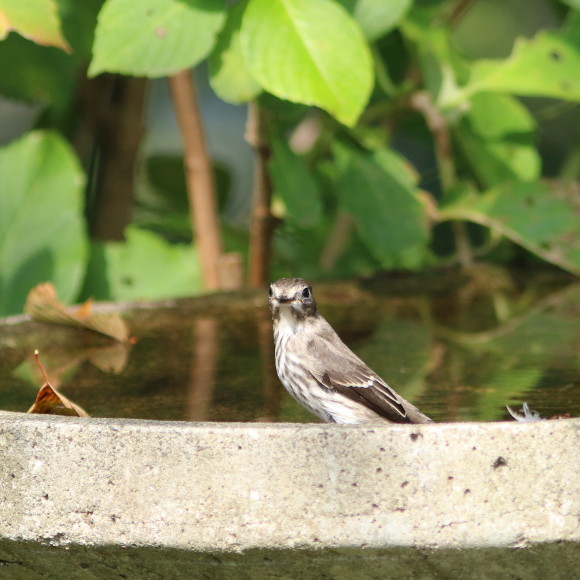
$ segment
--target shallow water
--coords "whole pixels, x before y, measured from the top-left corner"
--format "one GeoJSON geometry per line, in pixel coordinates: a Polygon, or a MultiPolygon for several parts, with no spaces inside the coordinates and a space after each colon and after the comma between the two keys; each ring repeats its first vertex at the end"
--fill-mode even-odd
{"type": "MultiPolygon", "coordinates": [[[[401,394],[437,421],[495,421],[509,418],[505,405],[519,408],[524,401],[544,418],[567,413],[576,417],[580,411],[580,284],[565,277],[511,273],[495,268],[479,268],[469,273],[446,272],[418,276],[390,274],[387,280],[376,278],[356,283],[317,283],[314,288],[320,310],[350,347],[401,394]]],[[[35,322],[0,325],[0,410],[27,411],[43,381],[33,366],[32,353],[38,348],[52,385],[93,416],[145,418],[169,420],[254,421],[316,421],[287,395],[275,375],[271,329],[265,292],[210,296],[161,305],[124,309],[136,343],[128,348],[91,332],[35,322]]]]}

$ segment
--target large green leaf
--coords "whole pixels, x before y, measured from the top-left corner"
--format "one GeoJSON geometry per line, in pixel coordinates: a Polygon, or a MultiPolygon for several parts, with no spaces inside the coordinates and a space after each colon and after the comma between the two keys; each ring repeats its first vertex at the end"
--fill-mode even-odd
{"type": "Polygon", "coordinates": [[[53,0],[27,0],[23,2],[12,0],[0,0],[0,40],[5,39],[11,29],[40,45],[54,46],[67,51],[71,50],[61,31],[59,18],[57,12],[57,3],[53,0]]]}
{"type": "Polygon", "coordinates": [[[169,244],[156,234],[131,226],[125,229],[126,241],[120,242],[94,243],[91,252],[91,257],[84,294],[100,299],[121,300],[164,299],[192,295],[200,290],[201,284],[197,254],[194,246],[179,244],[169,244]]]}
{"type": "Polygon", "coordinates": [[[353,16],[360,26],[368,40],[372,41],[376,40],[391,30],[401,21],[412,5],[412,0],[336,0],[353,16]]]}
{"type": "Polygon", "coordinates": [[[551,187],[546,183],[526,183],[506,184],[494,188],[480,196],[466,196],[440,209],[439,216],[441,221],[455,219],[471,221],[488,227],[504,235],[542,258],[576,274],[580,274],[580,206],[577,191],[568,191],[563,184],[554,183],[551,187]]]}
{"type": "Polygon", "coordinates": [[[373,86],[373,70],[370,52],[360,28],[343,8],[330,0],[250,0],[244,15],[240,40],[245,59],[253,75],[264,88],[277,97],[295,102],[321,107],[348,126],[354,125],[366,104],[373,86]]]}
{"type": "Polygon", "coordinates": [[[157,77],[166,76],[196,65],[209,54],[215,43],[217,34],[225,21],[225,0],[107,0],[99,16],[93,52],[94,57],[89,68],[89,75],[94,76],[103,72],[116,72],[136,76],[157,77]]]}
{"type": "Polygon", "coordinates": [[[83,197],[84,175],[73,152],[65,141],[55,133],[33,132],[0,150],[0,313],[4,315],[21,311],[28,291],[39,282],[52,281],[63,302],[76,299],[85,269],[87,253],[87,240],[83,216],[83,197]]]}
{"type": "Polygon", "coordinates": [[[372,153],[363,153],[341,147],[336,150],[342,158],[341,163],[343,167],[337,185],[341,202],[345,210],[353,216],[360,236],[366,244],[370,252],[386,265],[402,264],[401,255],[414,256],[418,248],[423,246],[428,238],[428,227],[425,209],[420,199],[415,179],[405,162],[398,154],[388,150],[377,150],[372,153]]]}
{"type": "Polygon", "coordinates": [[[253,77],[247,67],[242,53],[240,41],[240,33],[242,18],[247,2],[243,1],[231,7],[226,24],[220,34],[215,48],[209,59],[210,75],[210,83],[215,92],[224,100],[231,103],[241,103],[253,99],[262,91],[261,87],[253,77]]]}
{"type": "Polygon", "coordinates": [[[469,110],[457,128],[457,135],[475,173],[483,182],[488,187],[510,180],[535,181],[540,177],[541,161],[534,144],[534,136],[535,123],[531,115],[525,107],[511,96],[488,93],[481,93],[472,98],[469,110]]]}

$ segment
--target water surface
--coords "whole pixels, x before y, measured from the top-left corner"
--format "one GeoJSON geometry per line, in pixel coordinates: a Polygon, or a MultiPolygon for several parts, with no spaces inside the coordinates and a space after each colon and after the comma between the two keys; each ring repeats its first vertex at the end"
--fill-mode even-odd
{"type": "MultiPolygon", "coordinates": [[[[523,401],[545,418],[565,414],[577,416],[580,410],[580,284],[564,276],[510,272],[494,268],[478,268],[467,274],[453,271],[420,275],[396,274],[355,282],[320,283],[313,285],[319,308],[346,343],[394,388],[436,421],[492,421],[510,418],[504,406],[520,407],[523,401]]],[[[27,411],[43,381],[33,365],[32,353],[38,348],[52,384],[92,416],[204,421],[317,421],[293,401],[282,388],[275,374],[270,320],[265,291],[226,294],[123,309],[136,341],[129,348],[87,331],[34,322],[0,325],[0,410],[27,411]]]]}

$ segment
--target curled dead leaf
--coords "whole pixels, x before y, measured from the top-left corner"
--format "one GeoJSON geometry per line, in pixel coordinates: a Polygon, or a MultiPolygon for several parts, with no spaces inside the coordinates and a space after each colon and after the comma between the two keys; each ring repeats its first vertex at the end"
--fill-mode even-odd
{"type": "Polygon", "coordinates": [[[126,322],[117,314],[113,313],[105,314],[93,313],[91,298],[77,308],[68,308],[58,300],[54,286],[50,283],[42,283],[33,288],[29,293],[23,310],[34,319],[39,321],[83,328],[94,331],[124,343],[131,342],[126,322]]]}
{"type": "Polygon", "coordinates": [[[27,413],[32,414],[48,414],[83,417],[89,417],[88,413],[81,407],[64,396],[51,386],[46,372],[38,357],[38,351],[35,351],[35,359],[45,379],[45,383],[40,389],[33,405],[28,409],[27,413]]]}
{"type": "Polygon", "coordinates": [[[78,405],[71,401],[63,395],[54,389],[47,382],[39,391],[33,405],[28,409],[27,413],[32,414],[49,414],[69,416],[89,417],[88,413],[78,405]]]}

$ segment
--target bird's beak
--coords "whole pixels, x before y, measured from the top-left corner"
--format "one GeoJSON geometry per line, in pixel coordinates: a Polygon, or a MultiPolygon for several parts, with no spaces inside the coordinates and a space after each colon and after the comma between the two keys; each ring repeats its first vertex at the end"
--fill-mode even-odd
{"type": "Polygon", "coordinates": [[[293,299],[289,298],[284,298],[282,297],[278,299],[278,300],[280,304],[289,303],[293,301],[293,299]]]}

